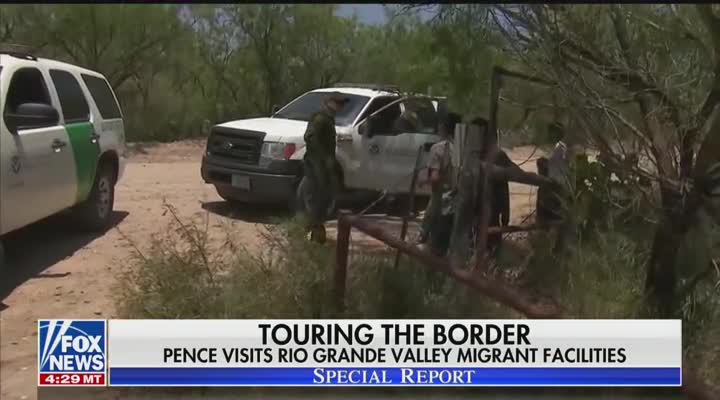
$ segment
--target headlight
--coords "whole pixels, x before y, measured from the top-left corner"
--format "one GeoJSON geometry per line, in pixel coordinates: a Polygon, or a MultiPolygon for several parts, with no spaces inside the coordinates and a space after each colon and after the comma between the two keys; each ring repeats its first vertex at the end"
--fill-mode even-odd
{"type": "Polygon", "coordinates": [[[280,160],[287,160],[295,153],[296,149],[296,144],[292,143],[270,142],[264,142],[261,149],[261,156],[273,159],[280,160]]]}

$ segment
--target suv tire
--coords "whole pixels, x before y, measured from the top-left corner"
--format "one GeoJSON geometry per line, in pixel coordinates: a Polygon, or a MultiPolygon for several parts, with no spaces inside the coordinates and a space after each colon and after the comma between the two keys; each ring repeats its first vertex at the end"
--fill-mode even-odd
{"type": "Polygon", "coordinates": [[[101,165],[97,172],[93,186],[87,199],[76,207],[75,211],[81,227],[84,230],[96,232],[105,230],[109,227],[114,204],[115,175],[113,169],[106,165],[101,165]]]}

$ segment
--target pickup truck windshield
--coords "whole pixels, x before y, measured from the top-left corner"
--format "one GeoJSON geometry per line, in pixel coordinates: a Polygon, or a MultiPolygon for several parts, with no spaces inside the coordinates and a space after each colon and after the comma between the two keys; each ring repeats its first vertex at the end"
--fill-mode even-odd
{"type": "MultiPolygon", "coordinates": [[[[311,92],[300,97],[286,106],[274,115],[273,118],[282,118],[295,120],[308,121],[315,112],[320,111],[323,106],[324,99],[332,93],[326,92],[311,92]]],[[[356,95],[342,94],[349,99],[342,110],[335,116],[336,125],[341,126],[346,126],[352,124],[361,110],[369,100],[369,97],[356,95]]]]}

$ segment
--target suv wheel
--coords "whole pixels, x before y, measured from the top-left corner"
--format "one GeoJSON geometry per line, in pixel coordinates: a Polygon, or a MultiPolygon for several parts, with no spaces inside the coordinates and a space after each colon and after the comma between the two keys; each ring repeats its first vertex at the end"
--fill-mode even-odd
{"type": "Polygon", "coordinates": [[[84,202],[77,206],[76,213],[82,228],[91,231],[101,231],[107,229],[110,223],[110,219],[114,205],[114,192],[115,186],[114,171],[109,166],[101,166],[98,171],[92,188],[89,196],[84,202]]]}

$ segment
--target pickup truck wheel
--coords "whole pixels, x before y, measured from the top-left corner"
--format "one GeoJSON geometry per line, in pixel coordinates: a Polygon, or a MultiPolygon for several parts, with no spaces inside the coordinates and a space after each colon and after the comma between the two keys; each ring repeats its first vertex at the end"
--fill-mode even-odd
{"type": "MultiPolygon", "coordinates": [[[[388,215],[404,217],[409,210],[410,202],[410,195],[400,195],[387,202],[387,211],[388,215]]],[[[416,215],[425,210],[429,200],[429,197],[425,196],[415,196],[414,203],[414,210],[410,210],[416,214],[416,215]]]]}
{"type": "Polygon", "coordinates": [[[234,206],[242,204],[242,202],[241,201],[237,199],[232,197],[227,191],[222,188],[222,186],[216,185],[215,184],[216,191],[221,198],[227,202],[234,206]]]}
{"type": "Polygon", "coordinates": [[[75,209],[78,220],[82,229],[90,231],[102,231],[108,228],[114,204],[115,174],[111,167],[107,166],[102,166],[98,169],[94,184],[88,198],[75,209]]]}
{"type": "MultiPolygon", "coordinates": [[[[303,177],[298,185],[295,198],[292,204],[292,212],[300,214],[306,214],[310,208],[309,203],[309,183],[306,177],[303,177]]],[[[328,209],[328,218],[334,218],[336,214],[337,208],[337,202],[334,198],[328,209]]]]}

